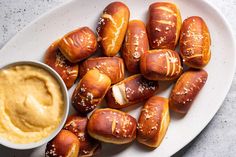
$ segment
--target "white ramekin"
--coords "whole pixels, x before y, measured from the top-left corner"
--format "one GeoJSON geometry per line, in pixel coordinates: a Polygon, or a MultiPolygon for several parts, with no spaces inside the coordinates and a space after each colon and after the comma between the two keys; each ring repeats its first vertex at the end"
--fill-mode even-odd
{"type": "Polygon", "coordinates": [[[17,62],[16,62],[8,64],[1,68],[2,69],[3,69],[18,65],[29,65],[38,67],[43,69],[49,72],[58,82],[61,88],[62,93],[64,98],[64,111],[63,116],[61,122],[58,126],[48,137],[44,138],[37,142],[35,142],[24,144],[19,144],[13,143],[4,138],[1,138],[0,136],[0,144],[10,148],[16,149],[20,149],[22,150],[26,149],[30,149],[38,147],[48,142],[56,136],[60,131],[63,127],[66,121],[68,115],[69,109],[69,99],[66,84],[65,86],[64,82],[57,72],[52,69],[52,68],[45,64],[37,61],[19,61],[17,62]]]}

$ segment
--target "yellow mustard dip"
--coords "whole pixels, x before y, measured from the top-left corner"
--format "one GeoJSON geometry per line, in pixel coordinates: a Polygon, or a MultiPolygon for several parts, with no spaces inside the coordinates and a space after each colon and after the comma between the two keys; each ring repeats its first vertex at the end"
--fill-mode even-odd
{"type": "Polygon", "coordinates": [[[43,69],[35,66],[27,65],[19,65],[4,69],[0,70],[0,137],[8,140],[13,143],[19,143],[23,144],[40,141],[42,139],[50,135],[58,126],[62,119],[64,107],[63,95],[62,94],[59,83],[57,81],[50,73],[43,69]]]}

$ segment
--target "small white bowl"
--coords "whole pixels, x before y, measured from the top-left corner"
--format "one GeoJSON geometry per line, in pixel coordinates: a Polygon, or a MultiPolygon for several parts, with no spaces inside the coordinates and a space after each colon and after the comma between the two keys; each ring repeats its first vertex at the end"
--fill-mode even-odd
{"type": "Polygon", "coordinates": [[[30,149],[35,148],[47,143],[48,142],[52,139],[60,132],[64,125],[66,121],[68,115],[69,109],[69,99],[66,84],[65,86],[64,82],[57,72],[47,65],[43,63],[35,61],[18,61],[20,62],[16,62],[8,64],[1,68],[2,69],[3,69],[18,65],[29,65],[38,67],[43,69],[50,73],[58,82],[61,88],[62,94],[64,98],[64,111],[63,116],[61,122],[58,126],[57,129],[54,130],[53,133],[48,136],[49,137],[44,138],[37,142],[35,142],[24,144],[19,144],[13,143],[4,138],[1,138],[0,136],[0,144],[10,148],[23,150],[26,149],[30,149]]]}

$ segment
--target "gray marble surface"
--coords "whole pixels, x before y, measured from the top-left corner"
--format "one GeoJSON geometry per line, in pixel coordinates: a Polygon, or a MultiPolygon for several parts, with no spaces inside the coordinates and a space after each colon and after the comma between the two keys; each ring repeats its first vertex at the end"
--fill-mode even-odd
{"type": "MultiPolygon", "coordinates": [[[[173,156],[177,157],[181,156],[192,157],[209,157],[213,156],[215,157],[219,157],[223,156],[232,157],[236,156],[236,90],[236,78],[235,76],[230,90],[224,102],[219,110],[213,119],[203,131],[188,145],[180,151],[173,156]]],[[[64,2],[61,0],[0,0],[0,48],[12,37],[19,31],[22,29],[33,20],[42,14],[54,7],[64,2]]],[[[234,32],[234,36],[236,39],[236,0],[207,0],[216,6],[223,14],[228,20],[232,27],[234,32]]]]}

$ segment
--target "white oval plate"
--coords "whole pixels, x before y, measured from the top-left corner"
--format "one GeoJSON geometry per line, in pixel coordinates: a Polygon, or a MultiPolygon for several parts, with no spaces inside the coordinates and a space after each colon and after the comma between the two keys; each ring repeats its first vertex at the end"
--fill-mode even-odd
{"type": "MultiPolygon", "coordinates": [[[[183,19],[193,15],[201,16],[206,22],[210,31],[212,39],[212,57],[210,62],[205,69],[209,75],[207,82],[203,89],[197,97],[187,115],[183,118],[179,118],[173,114],[169,128],[165,137],[160,147],[154,150],[150,150],[142,146],[136,142],[130,145],[118,146],[104,144],[101,157],[112,156],[119,156],[125,157],[134,155],[135,157],[154,156],[171,156],[187,144],[198,135],[213,117],[221,105],[230,87],[233,77],[235,69],[235,53],[234,40],[229,25],[219,11],[205,1],[201,0],[173,0],[180,8],[183,19]]],[[[104,0],[100,1],[94,0],[73,0],[66,3],[42,16],[20,32],[5,45],[0,51],[0,68],[9,62],[24,60],[34,60],[41,61],[45,51],[51,43],[62,36],[66,33],[81,26],[89,26],[95,30],[100,15],[105,6],[109,4],[112,0],[104,0]]],[[[154,0],[123,0],[129,6],[131,13],[131,19],[140,19],[145,21],[148,7],[154,0]]],[[[44,156],[44,152],[45,146],[33,150],[21,151],[14,151],[4,147],[0,147],[1,154],[7,156],[31,156],[44,156]]],[[[168,98],[171,87],[169,86],[164,86],[162,90],[157,94],[168,98]]],[[[129,112],[134,116],[138,117],[140,110],[140,106],[129,112]]],[[[69,91],[71,95],[74,88],[69,91]]]]}

